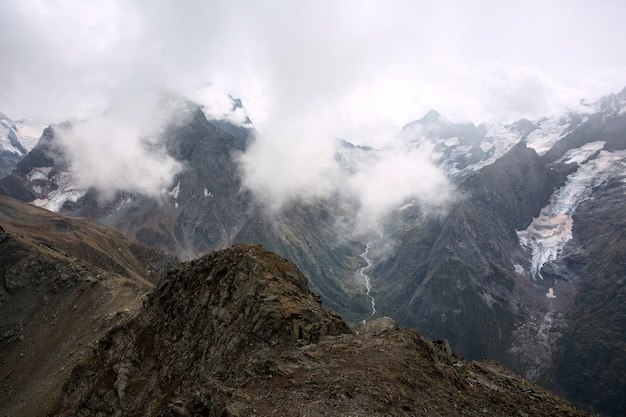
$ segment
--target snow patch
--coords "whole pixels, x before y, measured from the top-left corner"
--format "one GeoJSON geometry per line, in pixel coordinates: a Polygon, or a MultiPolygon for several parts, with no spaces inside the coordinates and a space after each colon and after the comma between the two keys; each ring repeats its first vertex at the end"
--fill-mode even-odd
{"type": "Polygon", "coordinates": [[[579,164],[584,162],[593,156],[597,152],[603,149],[607,141],[594,141],[596,142],[591,142],[584,145],[580,148],[572,149],[566,152],[566,154],[559,161],[568,164],[573,163],[577,163],[579,164]]]}
{"type": "Polygon", "coordinates": [[[571,115],[568,117],[553,117],[542,119],[539,123],[537,129],[530,133],[526,139],[526,143],[528,147],[534,149],[539,156],[543,155],[551,149],[557,141],[561,139],[565,134],[572,122],[571,115]]]}
{"type": "Polygon", "coordinates": [[[3,117],[0,121],[0,149],[23,156],[34,148],[41,136],[46,125],[25,120],[14,121],[3,117]]]}
{"type": "Polygon", "coordinates": [[[169,192],[167,194],[173,198],[175,200],[177,199],[180,191],[180,180],[175,187],[169,192]]]}
{"type": "Polygon", "coordinates": [[[75,203],[81,198],[85,196],[88,190],[65,190],[60,192],[54,191],[49,195],[46,203],[43,207],[51,211],[59,212],[63,205],[68,201],[75,203]]]}
{"type": "Polygon", "coordinates": [[[75,203],[81,198],[85,196],[88,190],[80,187],[78,182],[70,172],[63,171],[56,175],[54,179],[58,187],[57,190],[51,192],[48,196],[48,202],[45,206],[46,209],[56,212],[59,212],[63,205],[68,201],[75,203]]]}
{"type": "Polygon", "coordinates": [[[416,201],[414,200],[411,201],[403,205],[397,210],[402,211],[403,211],[409,208],[416,206],[416,201]]]}
{"type": "Polygon", "coordinates": [[[35,180],[43,180],[47,178],[50,173],[52,169],[52,167],[38,167],[34,168],[28,173],[26,178],[28,182],[31,182],[35,180]]]}
{"type": "Polygon", "coordinates": [[[453,146],[457,146],[461,143],[460,142],[458,137],[452,137],[444,141],[444,145],[447,147],[453,146]]]}
{"type": "Polygon", "coordinates": [[[554,293],[554,289],[551,287],[550,286],[548,293],[546,295],[547,298],[554,299],[556,298],[556,295],[554,293]]]}

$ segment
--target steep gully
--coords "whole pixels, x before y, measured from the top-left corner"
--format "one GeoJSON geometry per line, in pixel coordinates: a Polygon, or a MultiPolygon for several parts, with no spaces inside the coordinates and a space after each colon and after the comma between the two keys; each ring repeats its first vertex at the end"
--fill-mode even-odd
{"type": "Polygon", "coordinates": [[[362,323],[365,324],[367,320],[375,315],[376,311],[376,300],[370,293],[372,288],[371,279],[365,272],[369,270],[373,265],[373,261],[368,256],[373,245],[383,239],[383,233],[378,228],[377,223],[371,228],[378,236],[378,237],[367,242],[365,251],[359,255],[366,263],[366,266],[362,267],[356,271],[355,275],[358,282],[362,283],[365,287],[367,296],[370,302],[372,312],[368,317],[362,320],[362,323]]]}

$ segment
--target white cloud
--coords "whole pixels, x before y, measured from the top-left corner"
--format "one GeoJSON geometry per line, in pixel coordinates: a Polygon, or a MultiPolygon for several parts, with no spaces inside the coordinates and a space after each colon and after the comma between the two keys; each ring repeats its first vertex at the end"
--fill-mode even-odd
{"type": "Polygon", "coordinates": [[[436,207],[440,209],[449,203],[452,198],[452,187],[444,172],[432,163],[428,154],[413,148],[408,148],[401,146],[395,148],[388,146],[377,153],[377,158],[369,164],[361,166],[355,174],[347,178],[346,187],[350,194],[356,197],[360,207],[355,217],[356,228],[368,228],[380,221],[393,210],[412,200],[418,203],[426,210],[431,207],[436,207]]]}
{"type": "Polygon", "coordinates": [[[626,29],[621,20],[626,13],[625,1],[605,1],[590,7],[585,1],[527,1],[513,4],[486,0],[473,2],[443,1],[426,4],[409,0],[377,1],[246,1],[212,2],[154,0],[83,2],[76,0],[25,0],[5,3],[0,18],[0,110],[13,118],[25,117],[44,122],[58,122],[71,117],[93,118],[109,107],[115,96],[159,88],[171,88],[204,102],[208,112],[217,112],[225,105],[197,95],[196,86],[205,80],[241,99],[262,137],[244,160],[260,164],[247,166],[248,184],[276,200],[308,190],[319,194],[331,188],[336,176],[329,158],[335,137],[380,145],[398,132],[403,124],[419,118],[433,107],[451,121],[504,122],[556,112],[567,106],[575,106],[581,98],[593,99],[622,89],[626,81],[626,55],[620,53],[626,29]]]}
{"type": "Polygon", "coordinates": [[[243,98],[254,120],[261,125],[268,119],[282,117],[280,112],[295,101],[308,101],[312,107],[341,102],[349,108],[350,120],[337,119],[335,128],[346,130],[375,118],[401,125],[435,107],[449,117],[518,117],[516,102],[552,111],[555,104],[574,99],[560,95],[563,90],[577,90],[586,99],[622,89],[626,58],[619,53],[626,29],[619,19],[626,11],[624,2],[608,1],[591,8],[581,1],[527,2],[512,5],[488,1],[466,3],[443,1],[427,5],[397,0],[386,3],[362,1],[295,3],[287,1],[214,3],[210,2],[123,1],[83,2],[72,0],[27,0],[4,4],[0,24],[0,47],[3,63],[0,73],[1,95],[4,113],[52,122],[99,112],[119,87],[132,80],[190,91],[200,80],[214,81],[233,94],[243,98]],[[523,88],[495,100],[511,111],[493,113],[493,104],[482,102],[493,87],[493,67],[500,64],[512,73],[535,67],[544,77],[544,93],[530,101],[523,88]]]}
{"type": "Polygon", "coordinates": [[[119,98],[104,114],[82,121],[73,121],[70,126],[59,126],[55,128],[55,134],[69,162],[69,167],[80,188],[96,187],[102,199],[111,199],[117,191],[135,192],[154,197],[162,193],[163,188],[169,187],[175,174],[182,170],[182,165],[167,154],[164,148],[163,130],[168,124],[185,122],[184,112],[176,111],[176,107],[159,104],[159,95],[153,92],[135,93],[119,98]]]}

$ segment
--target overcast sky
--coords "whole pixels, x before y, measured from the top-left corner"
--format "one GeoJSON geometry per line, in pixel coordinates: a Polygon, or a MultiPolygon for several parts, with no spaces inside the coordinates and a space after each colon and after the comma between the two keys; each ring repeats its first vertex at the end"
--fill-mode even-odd
{"type": "Polygon", "coordinates": [[[581,99],[595,99],[626,87],[626,53],[624,49],[626,5],[624,0],[460,1],[366,1],[314,0],[310,1],[106,0],[0,0],[0,111],[15,119],[23,117],[45,123],[57,123],[72,117],[90,120],[62,138],[74,157],[74,170],[94,173],[91,177],[82,175],[85,185],[101,186],[111,196],[115,190],[135,190],[156,196],[181,168],[175,161],[150,158],[138,139],[148,125],[160,125],[149,110],[149,100],[159,88],[175,90],[215,110],[229,103],[208,91],[223,91],[241,99],[261,136],[242,158],[245,184],[276,207],[293,197],[328,195],[342,182],[367,207],[373,201],[397,204],[415,195],[438,204],[449,188],[441,171],[429,162],[429,156],[404,150],[388,151],[376,165],[365,166],[351,180],[337,179],[333,139],[340,137],[361,144],[380,145],[389,142],[404,124],[420,118],[434,108],[449,120],[459,122],[513,122],[522,117],[534,119],[576,107],[581,99]],[[106,173],[118,172],[119,180],[106,173]],[[211,82],[211,89],[198,89],[211,82]]]}
{"type": "Polygon", "coordinates": [[[161,86],[187,91],[202,82],[212,82],[241,99],[259,128],[277,118],[300,117],[302,113],[312,113],[336,127],[338,135],[348,135],[358,131],[398,130],[404,123],[419,118],[432,107],[454,121],[513,121],[521,117],[536,117],[576,105],[581,98],[594,99],[626,87],[626,55],[624,51],[626,2],[618,0],[578,1],[341,1],[159,1],[3,0],[0,18],[0,110],[15,118],[25,117],[44,122],[57,122],[72,116],[86,116],[102,110],[119,90],[161,86]]]}

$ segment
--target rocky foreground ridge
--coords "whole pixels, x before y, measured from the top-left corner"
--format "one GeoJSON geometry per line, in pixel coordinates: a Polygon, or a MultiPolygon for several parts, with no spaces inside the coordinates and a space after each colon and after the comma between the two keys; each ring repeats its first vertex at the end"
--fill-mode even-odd
{"type": "Polygon", "coordinates": [[[147,247],[112,229],[85,219],[71,219],[0,195],[0,416],[44,416],[58,400],[61,390],[71,371],[109,330],[132,317],[142,306],[141,300],[155,285],[163,274],[177,263],[175,259],[153,248],[147,247]]]}
{"type": "Polygon", "coordinates": [[[382,318],[367,324],[355,333],[336,315],[323,309],[318,296],[308,290],[306,279],[295,266],[258,245],[241,244],[181,265],[166,276],[149,296],[136,317],[113,328],[74,370],[64,387],[60,403],[51,415],[66,416],[314,416],[331,415],[354,416],[470,416],[479,415],[580,416],[585,414],[551,393],[512,373],[494,362],[466,362],[452,355],[446,342],[430,342],[414,330],[400,329],[391,319],[382,318]]]}

